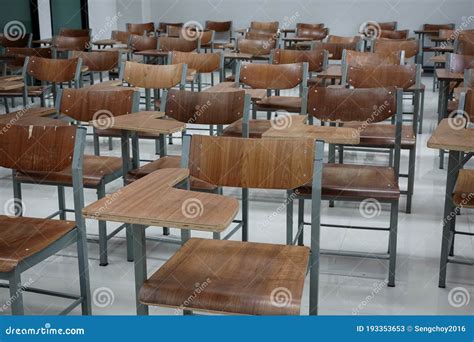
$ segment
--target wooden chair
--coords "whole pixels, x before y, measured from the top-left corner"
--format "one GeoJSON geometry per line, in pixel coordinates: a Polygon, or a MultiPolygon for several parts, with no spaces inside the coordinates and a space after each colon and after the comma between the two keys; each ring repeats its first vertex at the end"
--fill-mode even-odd
{"type": "Polygon", "coordinates": [[[18,48],[12,47],[8,47],[10,48],[6,48],[5,53],[8,55],[15,55],[15,59],[8,61],[4,64],[5,69],[4,75],[8,71],[12,73],[16,73],[19,71],[21,71],[24,65],[25,58],[29,56],[33,56],[45,58],[52,58],[52,48],[24,48],[22,47],[18,48]]]}
{"type": "Polygon", "coordinates": [[[393,21],[391,22],[381,22],[377,23],[381,30],[390,31],[396,31],[398,27],[398,23],[397,21],[393,21]]]}
{"type": "Polygon", "coordinates": [[[13,169],[14,173],[21,172],[57,172],[66,168],[70,168],[71,180],[74,191],[74,207],[75,221],[70,221],[22,217],[21,199],[16,192],[14,201],[18,211],[10,216],[0,215],[0,278],[8,280],[12,315],[24,315],[23,300],[23,291],[34,292],[51,296],[73,299],[75,301],[61,313],[66,314],[73,310],[76,306],[81,305],[83,315],[91,315],[91,303],[88,261],[88,254],[84,219],[81,211],[84,203],[82,173],[82,161],[84,151],[86,130],[82,128],[69,127],[64,123],[51,119],[49,125],[34,126],[26,125],[16,125],[2,126],[0,138],[0,166],[13,169]],[[77,244],[79,271],[80,296],[33,288],[28,285],[22,285],[21,274],[74,243],[77,244]]]}
{"type": "Polygon", "coordinates": [[[474,68],[474,56],[463,55],[457,54],[447,53],[446,58],[445,69],[451,72],[456,73],[463,73],[465,76],[463,87],[457,88],[458,84],[451,85],[453,94],[454,95],[453,99],[448,102],[448,112],[454,112],[458,110],[459,104],[459,96],[462,91],[466,91],[466,88],[472,86],[472,77],[471,75],[474,68]]]}
{"type": "Polygon", "coordinates": [[[52,43],[53,55],[54,59],[58,57],[58,53],[73,51],[86,51],[90,50],[90,37],[88,36],[71,37],[65,36],[55,36],[52,43]]]}
{"type": "Polygon", "coordinates": [[[455,29],[455,25],[454,23],[451,23],[447,24],[424,24],[423,26],[423,30],[430,31],[438,31],[442,29],[449,29],[453,30],[455,29]]]}
{"type": "Polygon", "coordinates": [[[162,36],[158,38],[158,49],[162,51],[169,52],[173,51],[186,52],[200,51],[200,38],[194,40],[190,40],[180,37],[172,37],[162,36]]]}
{"type": "MultiPolygon", "coordinates": [[[[113,120],[113,116],[130,113],[135,110],[134,103],[134,91],[130,89],[113,88],[105,89],[82,88],[80,89],[64,89],[58,92],[57,107],[58,113],[78,122],[88,122],[94,119],[113,120]]],[[[59,210],[52,214],[48,218],[59,216],[61,220],[66,220],[66,212],[72,212],[66,208],[65,193],[65,187],[73,187],[72,176],[72,168],[67,166],[48,171],[33,169],[28,169],[15,172],[13,179],[15,197],[21,200],[21,183],[49,185],[56,186],[58,190],[58,198],[59,210]]],[[[99,199],[105,196],[105,186],[122,176],[122,159],[118,157],[106,157],[90,155],[84,155],[82,162],[82,180],[84,188],[96,190],[99,199]]],[[[120,227],[107,236],[106,222],[99,222],[99,234],[100,266],[108,265],[107,241],[118,233],[124,226],[120,227]]],[[[75,209],[80,211],[83,207],[75,209]]]]}
{"type": "MultiPolygon", "coordinates": [[[[398,178],[400,163],[400,148],[402,140],[402,90],[394,88],[351,89],[327,87],[311,87],[308,92],[308,120],[311,125],[314,118],[326,123],[360,122],[364,124],[381,122],[395,116],[395,151],[394,166],[382,166],[347,164],[325,164],[322,177],[322,199],[332,201],[354,201],[363,203],[390,203],[390,227],[385,227],[345,226],[332,224],[320,226],[375,230],[389,232],[389,255],[382,255],[348,252],[343,252],[344,256],[362,256],[366,258],[389,259],[388,286],[395,286],[396,255],[397,245],[398,211],[400,193],[398,178]]],[[[304,221],[304,200],[309,198],[312,194],[311,183],[294,189],[293,198],[298,199],[299,204],[298,225],[298,244],[303,245],[304,240],[303,233],[304,225],[309,224],[304,221]]],[[[289,221],[288,230],[292,232],[292,221],[289,221]]],[[[339,254],[335,251],[330,251],[331,256],[339,254]]],[[[318,194],[321,188],[316,188],[318,194]]]]}
{"type": "Polygon", "coordinates": [[[310,50],[301,50],[279,49],[275,49],[272,55],[272,64],[277,64],[308,63],[308,67],[309,77],[307,81],[308,85],[320,84],[316,74],[326,69],[328,64],[328,54],[327,50],[317,48],[310,50]]]}
{"type": "MultiPolygon", "coordinates": [[[[408,177],[408,183],[407,190],[399,193],[407,195],[406,209],[406,213],[411,213],[412,201],[414,190],[415,171],[416,161],[416,134],[418,130],[418,126],[421,104],[421,93],[423,89],[421,85],[421,65],[414,66],[410,65],[355,65],[347,64],[343,68],[342,84],[357,88],[364,88],[395,87],[413,95],[413,101],[414,105],[412,126],[402,125],[402,132],[401,149],[409,151],[408,174],[399,173],[399,177],[408,177]]],[[[392,119],[392,125],[373,124],[369,123],[365,124],[361,127],[360,124],[346,125],[350,127],[354,126],[359,130],[361,141],[357,147],[376,149],[388,149],[393,152],[390,152],[389,165],[393,165],[393,155],[397,146],[394,146],[396,138],[395,124],[392,119]]],[[[339,159],[341,164],[343,161],[342,155],[344,152],[344,147],[340,145],[339,154],[339,159]]]]}
{"type": "Polygon", "coordinates": [[[186,64],[188,68],[187,82],[191,82],[191,89],[194,90],[194,84],[197,80],[198,91],[202,91],[202,74],[210,74],[211,78],[211,86],[214,86],[214,73],[218,71],[219,77],[219,82],[223,82],[224,76],[224,54],[219,52],[215,53],[205,53],[183,52],[174,51],[170,53],[170,57],[168,59],[169,64],[186,64]]]}
{"type": "Polygon", "coordinates": [[[94,78],[95,73],[99,73],[99,81],[103,83],[103,74],[107,72],[109,80],[112,79],[112,73],[117,74],[116,70],[120,67],[121,55],[123,55],[119,52],[111,51],[96,51],[88,52],[76,51],[71,52],[71,58],[81,58],[83,65],[87,67],[87,71],[82,74],[85,75],[89,75],[91,85],[93,85],[95,81],[94,78]]]}
{"type": "Polygon", "coordinates": [[[80,86],[80,73],[82,64],[82,60],[78,58],[68,59],[56,59],[44,58],[32,56],[33,57],[26,57],[22,73],[23,79],[25,86],[20,90],[0,91],[0,97],[7,98],[23,97],[23,105],[27,107],[28,97],[34,98],[35,97],[40,98],[42,108],[46,106],[46,98],[52,92],[54,98],[59,86],[65,83],[74,84],[76,88],[80,86]],[[38,86],[31,86],[28,82],[28,75],[31,79],[33,84],[34,80],[41,81],[42,85],[38,86]]]}
{"type": "Polygon", "coordinates": [[[126,31],[134,35],[140,35],[142,36],[155,33],[155,25],[152,21],[148,23],[142,23],[138,24],[128,23],[126,25],[126,31]]]}
{"type": "Polygon", "coordinates": [[[207,30],[198,31],[197,33],[200,39],[200,48],[203,48],[206,53],[208,48],[212,53],[214,50],[214,43],[215,31],[206,29],[207,30]]]}
{"type": "Polygon", "coordinates": [[[359,36],[352,36],[348,37],[342,36],[332,35],[328,35],[327,38],[327,42],[329,43],[344,44],[348,44],[357,43],[361,41],[361,37],[359,36]]]}
{"type": "Polygon", "coordinates": [[[253,57],[253,59],[260,60],[268,60],[273,49],[277,48],[277,39],[266,40],[244,39],[238,39],[236,42],[236,51],[242,53],[247,54],[251,54],[253,57]]]}
{"type": "MultiPolygon", "coordinates": [[[[243,90],[238,90],[226,92],[193,92],[172,89],[168,91],[164,91],[161,111],[165,112],[167,118],[189,124],[196,125],[217,125],[218,129],[217,131],[218,135],[222,135],[223,125],[229,125],[240,120],[244,127],[241,137],[248,137],[248,118],[250,103],[250,99],[243,90]]],[[[130,171],[126,178],[126,182],[130,183],[155,171],[165,168],[180,168],[181,157],[175,156],[167,156],[130,171]]],[[[195,190],[213,192],[217,190],[216,186],[210,183],[206,182],[191,176],[191,188],[195,190]]]]}
{"type": "Polygon", "coordinates": [[[232,25],[233,25],[232,21],[213,21],[207,20],[205,24],[205,30],[211,30],[215,31],[217,37],[214,38],[218,39],[214,42],[214,48],[218,49],[233,48],[234,46],[232,42],[232,25]]]}
{"type": "Polygon", "coordinates": [[[279,28],[279,23],[278,21],[268,22],[264,22],[252,21],[250,24],[250,30],[265,31],[271,33],[277,33],[279,28]]]}
{"type": "Polygon", "coordinates": [[[372,46],[372,52],[375,52],[383,54],[392,54],[400,51],[404,51],[403,53],[404,59],[408,59],[417,56],[419,51],[419,41],[412,39],[407,40],[385,39],[374,39],[372,46]]]}
{"type": "Polygon", "coordinates": [[[65,28],[61,28],[58,35],[60,36],[67,37],[89,37],[90,39],[91,34],[91,30],[89,29],[75,29],[65,28]]]}
{"type": "MultiPolygon", "coordinates": [[[[308,266],[310,274],[310,314],[317,314],[318,306],[319,266],[319,237],[320,193],[316,190],[312,195],[312,230],[311,251],[308,247],[264,244],[247,242],[189,239],[190,232],[182,230],[186,244],[146,281],[140,291],[139,300],[146,305],[173,307],[184,309],[186,313],[197,311],[237,314],[264,315],[299,315],[303,288],[308,266]],[[277,290],[283,288],[292,293],[287,306],[272,305],[272,298],[277,290]],[[208,279],[208,285],[204,291],[192,301],[185,301],[195,289],[195,283],[208,279]],[[249,269],[242,265],[253,265],[249,269]],[[255,284],[249,287],[249,283],[255,284]]],[[[315,190],[321,187],[322,162],[324,143],[303,139],[244,139],[224,137],[185,136],[183,151],[182,166],[189,168],[190,176],[200,178],[216,185],[243,188],[277,189],[286,190],[312,180],[315,190]],[[272,170],[271,176],[261,170],[272,170]]],[[[243,241],[248,240],[247,232],[243,230],[243,241]]]]}
{"type": "Polygon", "coordinates": [[[296,30],[301,29],[321,29],[325,28],[325,27],[324,23],[318,23],[314,24],[310,23],[296,23],[296,30]]]}
{"type": "Polygon", "coordinates": [[[400,30],[396,31],[386,30],[381,30],[380,35],[379,33],[379,38],[386,39],[407,39],[409,35],[409,30],[400,30]]]}
{"type": "Polygon", "coordinates": [[[303,38],[310,38],[314,41],[321,41],[325,39],[328,35],[329,33],[329,29],[327,28],[311,28],[297,27],[296,32],[296,37],[303,38]]]}
{"type": "Polygon", "coordinates": [[[111,37],[112,39],[124,44],[128,45],[129,43],[130,38],[131,34],[130,32],[114,30],[113,32],[112,30],[111,37]]]}
{"type": "Polygon", "coordinates": [[[11,37],[7,35],[3,34],[0,34],[0,47],[7,48],[12,47],[10,48],[27,47],[27,48],[31,47],[31,46],[33,35],[29,33],[23,36],[17,37],[11,37]]]}
{"type": "Polygon", "coordinates": [[[383,64],[398,65],[403,63],[402,58],[402,54],[398,51],[389,54],[373,52],[363,52],[351,50],[343,51],[342,59],[341,61],[342,65],[347,64],[356,65],[354,64],[367,65],[367,64],[374,65],[379,65],[383,64]]]}
{"type": "Polygon", "coordinates": [[[472,31],[462,32],[460,33],[454,44],[454,49],[455,53],[466,55],[474,55],[474,30],[470,30],[472,31]]]}
{"type": "Polygon", "coordinates": [[[305,108],[304,99],[302,96],[307,85],[309,63],[278,64],[238,63],[236,74],[236,87],[245,86],[255,89],[267,89],[267,97],[254,103],[252,107],[252,119],[257,120],[257,111],[267,111],[267,120],[271,120],[271,112],[284,111],[291,113],[302,113],[302,108],[305,108]],[[280,96],[279,91],[294,88],[299,86],[300,96],[280,96]],[[275,95],[272,95],[272,91],[275,91],[275,95]]]}
{"type": "Polygon", "coordinates": [[[318,41],[312,43],[313,49],[322,50],[328,51],[328,58],[331,60],[342,60],[343,52],[344,50],[348,50],[361,51],[361,46],[360,41],[355,41],[351,43],[344,43],[322,42],[318,41]]]}
{"type": "Polygon", "coordinates": [[[147,50],[156,50],[158,47],[158,37],[150,36],[145,36],[141,35],[131,34],[129,41],[129,47],[131,51],[128,60],[140,61],[144,58],[139,56],[135,57],[133,55],[134,53],[147,50]]]}

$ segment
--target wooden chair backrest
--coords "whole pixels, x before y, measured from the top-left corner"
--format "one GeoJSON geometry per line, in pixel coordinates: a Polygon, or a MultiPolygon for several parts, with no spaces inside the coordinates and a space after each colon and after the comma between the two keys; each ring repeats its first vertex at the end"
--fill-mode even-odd
{"type": "Polygon", "coordinates": [[[467,87],[474,88],[474,68],[470,69],[466,69],[464,72],[464,87],[467,87]]]}
{"type": "Polygon", "coordinates": [[[312,40],[316,40],[320,41],[324,39],[328,36],[329,32],[329,28],[316,28],[312,29],[308,28],[297,28],[296,33],[296,37],[307,38],[311,38],[312,40]]]}
{"type": "Polygon", "coordinates": [[[195,135],[191,139],[189,158],[189,165],[190,175],[219,186],[247,188],[280,189],[293,189],[311,181],[313,174],[314,141],[309,139],[246,139],[227,137],[215,137],[195,135]]]}
{"type": "Polygon", "coordinates": [[[380,33],[379,38],[392,39],[407,39],[409,34],[409,30],[389,31],[391,30],[382,30],[380,33]]]}
{"type": "Polygon", "coordinates": [[[76,89],[71,88],[63,89],[59,103],[59,112],[80,122],[88,122],[101,119],[112,120],[113,117],[132,113],[134,104],[134,97],[135,91],[130,88],[115,87],[105,88],[99,88],[87,87],[76,89]]]}
{"type": "Polygon", "coordinates": [[[278,38],[276,33],[266,32],[268,31],[253,30],[251,30],[245,33],[245,39],[256,40],[275,40],[278,38]]]}
{"type": "Polygon", "coordinates": [[[215,31],[213,30],[204,30],[198,32],[198,35],[201,41],[201,45],[206,45],[211,44],[214,38],[215,31]]]}
{"type": "Polygon", "coordinates": [[[258,30],[262,31],[266,31],[271,33],[275,33],[278,31],[279,27],[279,23],[278,21],[268,22],[264,22],[252,21],[250,25],[250,29],[258,30]]]}
{"type": "MultiPolygon", "coordinates": [[[[6,48],[9,47],[27,47],[30,42],[31,36],[31,34],[23,34],[19,32],[12,32],[12,35],[2,34],[0,34],[0,46],[2,46],[6,48]]],[[[4,29],[8,30],[7,28],[4,29]]]]}
{"type": "Polygon", "coordinates": [[[120,60],[120,56],[118,52],[112,51],[95,51],[91,52],[73,51],[71,55],[74,58],[81,58],[84,65],[88,67],[89,71],[96,72],[101,72],[110,71],[118,67],[120,60]]]}
{"type": "Polygon", "coordinates": [[[346,64],[371,64],[375,65],[386,64],[400,64],[401,60],[400,59],[401,57],[399,52],[394,52],[390,54],[383,54],[375,52],[376,53],[368,52],[362,52],[350,50],[346,50],[345,55],[345,60],[346,64]]]}
{"type": "Polygon", "coordinates": [[[52,47],[60,50],[77,51],[85,51],[89,49],[90,40],[89,36],[70,37],[66,36],[55,36],[53,39],[52,47]]]}
{"type": "Polygon", "coordinates": [[[112,30],[111,38],[123,44],[128,44],[131,34],[130,32],[114,30],[113,32],[112,30]]]}
{"type": "Polygon", "coordinates": [[[77,69],[79,62],[79,58],[63,59],[53,59],[37,57],[29,57],[29,61],[27,67],[27,73],[36,79],[41,81],[56,82],[67,82],[75,80],[77,73],[77,69]]]}
{"type": "Polygon", "coordinates": [[[464,73],[465,68],[466,69],[474,69],[474,56],[457,54],[452,53],[448,53],[447,56],[447,62],[445,65],[447,69],[451,72],[460,73],[464,73]]]}
{"type": "Polygon", "coordinates": [[[381,30],[393,31],[397,30],[398,23],[397,21],[393,21],[391,22],[379,22],[378,25],[379,26],[381,30]]]}
{"type": "Polygon", "coordinates": [[[304,63],[282,64],[268,64],[246,63],[241,63],[239,82],[252,88],[257,89],[291,89],[299,85],[304,81],[304,63]]]}
{"type": "Polygon", "coordinates": [[[166,36],[169,37],[181,37],[184,30],[188,36],[189,35],[193,34],[195,35],[189,27],[188,28],[177,26],[172,25],[168,25],[166,28],[166,36]]]}
{"type": "Polygon", "coordinates": [[[434,31],[438,31],[441,29],[455,29],[455,25],[454,23],[451,23],[447,24],[425,24],[423,25],[423,29],[429,31],[433,30],[434,31]]]}
{"type": "Polygon", "coordinates": [[[391,87],[401,88],[406,90],[415,84],[417,79],[417,69],[415,65],[393,65],[387,64],[373,65],[347,64],[347,75],[346,80],[349,85],[355,88],[368,88],[391,87]]]}
{"type": "Polygon", "coordinates": [[[454,45],[456,53],[466,55],[474,55],[474,30],[466,32],[461,32],[458,37],[457,40],[454,45]]]}
{"type": "Polygon", "coordinates": [[[183,76],[183,72],[185,72],[184,64],[164,65],[153,65],[131,62],[127,61],[125,64],[124,73],[124,80],[133,86],[138,87],[152,89],[169,89],[181,83],[183,76]]]}
{"type": "Polygon", "coordinates": [[[454,34],[454,30],[452,29],[440,29],[439,32],[438,37],[442,39],[453,40],[454,40],[455,36],[454,34]]]}
{"type": "Polygon", "coordinates": [[[206,53],[184,52],[174,51],[171,53],[172,59],[171,57],[172,64],[178,64],[180,63],[187,64],[188,69],[194,69],[198,73],[208,73],[216,71],[221,69],[222,65],[221,64],[222,55],[220,52],[214,53],[206,53]]]}
{"type": "Polygon", "coordinates": [[[296,25],[296,29],[322,29],[325,27],[324,23],[317,23],[313,24],[309,23],[297,23],[296,25]]]}
{"type": "Polygon", "coordinates": [[[246,53],[251,54],[255,56],[262,56],[269,55],[276,46],[276,40],[272,39],[273,40],[265,40],[243,39],[239,39],[237,42],[238,51],[242,53],[246,53]]]}
{"type": "Polygon", "coordinates": [[[358,42],[347,43],[343,43],[323,42],[319,41],[314,43],[313,47],[318,50],[327,50],[329,54],[330,54],[329,59],[336,60],[340,60],[342,59],[343,51],[346,50],[352,50],[356,51],[358,47],[358,42]]]}
{"type": "Polygon", "coordinates": [[[332,35],[328,35],[327,40],[328,43],[343,44],[347,44],[358,43],[361,39],[361,37],[359,36],[354,36],[348,37],[332,35]]]}
{"type": "Polygon", "coordinates": [[[166,97],[166,105],[165,109],[166,115],[178,121],[192,124],[215,125],[229,125],[242,118],[244,114],[245,95],[245,91],[241,90],[225,92],[198,92],[170,89],[166,97]]]}
{"type": "Polygon", "coordinates": [[[148,23],[141,23],[137,24],[129,23],[126,24],[126,29],[128,33],[139,35],[143,35],[146,33],[153,33],[155,30],[155,25],[152,21],[148,23]]]}
{"type": "Polygon", "coordinates": [[[409,58],[413,57],[417,55],[419,50],[419,44],[418,40],[409,39],[407,40],[397,40],[379,39],[374,40],[374,52],[385,54],[392,54],[399,51],[405,51],[405,57],[409,58]]]}
{"type": "Polygon", "coordinates": [[[23,67],[26,56],[33,56],[45,58],[52,58],[52,48],[26,48],[10,47],[5,50],[6,54],[10,54],[15,55],[15,59],[8,61],[8,65],[12,67],[23,67]]]}
{"type": "Polygon", "coordinates": [[[76,127],[61,124],[59,121],[58,126],[54,125],[34,126],[22,125],[20,120],[18,124],[8,126],[0,125],[0,166],[2,167],[22,171],[47,171],[56,172],[61,171],[71,165],[73,156],[76,133],[76,127]]]}
{"type": "Polygon", "coordinates": [[[163,36],[158,38],[159,44],[159,49],[163,51],[171,51],[190,52],[194,51],[198,49],[199,41],[198,39],[193,40],[189,40],[184,38],[178,37],[169,37],[163,36]]]}
{"type": "Polygon", "coordinates": [[[141,35],[131,34],[129,42],[130,46],[130,48],[134,51],[156,50],[158,46],[158,38],[156,37],[145,36],[141,35]]]}
{"type": "Polygon", "coordinates": [[[360,88],[356,89],[323,87],[311,87],[308,92],[308,114],[324,122],[348,122],[352,121],[365,122],[381,122],[395,115],[397,111],[397,92],[395,87],[381,88],[360,88]]]}
{"type": "Polygon", "coordinates": [[[69,37],[90,37],[91,31],[90,29],[75,29],[65,28],[61,28],[58,35],[60,36],[69,37]]]}
{"type": "Polygon", "coordinates": [[[273,56],[273,64],[283,64],[304,63],[308,63],[308,72],[322,72],[324,65],[324,49],[303,50],[275,49],[273,56]]]}
{"type": "Polygon", "coordinates": [[[227,32],[231,30],[232,26],[232,21],[213,21],[208,20],[206,23],[205,28],[209,30],[213,30],[216,32],[227,32]]]}
{"type": "Polygon", "coordinates": [[[166,32],[168,26],[183,27],[184,23],[174,23],[164,22],[160,22],[159,25],[159,29],[164,32],[166,32]]]}

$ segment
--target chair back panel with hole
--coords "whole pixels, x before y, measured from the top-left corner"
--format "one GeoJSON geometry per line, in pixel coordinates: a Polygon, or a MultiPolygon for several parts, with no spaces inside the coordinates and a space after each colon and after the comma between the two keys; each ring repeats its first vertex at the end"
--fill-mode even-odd
{"type": "Polygon", "coordinates": [[[61,97],[59,111],[63,114],[80,122],[87,122],[98,119],[112,120],[113,117],[132,113],[133,109],[134,93],[134,89],[120,88],[94,88],[86,87],[88,88],[71,89],[73,88],[63,89],[61,97]]]}
{"type": "Polygon", "coordinates": [[[383,121],[395,115],[397,111],[397,99],[396,88],[363,88],[355,89],[323,87],[311,87],[308,92],[308,114],[322,121],[329,122],[348,122],[353,121],[374,123],[383,121]]]}
{"type": "Polygon", "coordinates": [[[71,165],[77,128],[66,124],[61,126],[51,125],[38,126],[22,125],[21,122],[17,125],[5,126],[0,125],[0,162],[0,166],[21,171],[51,171],[55,172],[60,171],[71,165]]]}
{"type": "Polygon", "coordinates": [[[246,139],[226,137],[215,137],[194,135],[191,140],[189,159],[190,175],[215,185],[220,186],[247,188],[280,189],[293,189],[311,181],[313,173],[314,140],[310,139],[246,139]]]}

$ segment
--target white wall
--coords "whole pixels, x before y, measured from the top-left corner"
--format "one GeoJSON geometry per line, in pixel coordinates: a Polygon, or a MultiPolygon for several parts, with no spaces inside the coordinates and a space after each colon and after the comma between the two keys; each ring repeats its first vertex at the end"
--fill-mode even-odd
{"type": "MultiPolygon", "coordinates": [[[[250,21],[255,20],[265,21],[278,20],[281,26],[285,23],[292,28],[296,22],[324,22],[330,29],[332,34],[341,35],[353,35],[359,30],[360,24],[367,20],[380,21],[387,21],[398,20],[400,29],[417,29],[424,23],[440,23],[453,22],[459,25],[468,17],[474,14],[474,0],[469,0],[89,0],[91,26],[95,31],[107,17],[113,17],[118,11],[122,14],[117,23],[117,28],[123,30],[127,21],[136,23],[150,21],[158,22],[162,21],[177,22],[197,21],[203,23],[208,19],[219,20],[234,20],[234,28],[247,27],[250,21]]],[[[468,24],[473,28],[474,22],[468,24]]]]}
{"type": "Polygon", "coordinates": [[[39,0],[38,3],[39,22],[40,28],[40,35],[41,39],[45,39],[50,38],[52,37],[51,16],[50,5],[50,1],[48,0],[39,0]]]}
{"type": "Polygon", "coordinates": [[[88,0],[89,18],[89,25],[92,30],[92,34],[93,40],[106,39],[111,37],[111,31],[118,29],[120,21],[122,18],[122,13],[118,9],[116,0],[88,0]]]}

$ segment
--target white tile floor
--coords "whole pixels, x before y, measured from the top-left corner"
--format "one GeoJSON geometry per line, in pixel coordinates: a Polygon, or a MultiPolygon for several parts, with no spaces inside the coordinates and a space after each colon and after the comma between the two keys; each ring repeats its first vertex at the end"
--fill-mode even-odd
{"type": "MultiPolygon", "coordinates": [[[[446,170],[438,169],[438,152],[425,147],[427,140],[436,125],[435,114],[438,94],[431,91],[432,77],[424,77],[423,81],[427,86],[424,133],[419,136],[417,147],[415,191],[412,215],[404,214],[405,197],[400,204],[397,273],[397,283],[395,288],[389,288],[384,285],[387,273],[387,263],[367,259],[323,256],[321,270],[320,313],[326,315],[374,314],[379,315],[435,315],[442,314],[453,315],[474,313],[474,267],[449,264],[447,289],[441,289],[437,287],[446,170]],[[448,292],[457,287],[462,287],[469,293],[470,301],[460,308],[450,305],[448,292]]],[[[103,267],[98,266],[98,245],[89,243],[91,288],[94,295],[93,313],[97,315],[131,315],[135,314],[134,297],[133,264],[126,261],[124,232],[109,242],[109,266],[103,267]]],[[[284,202],[283,191],[251,191],[251,216],[250,241],[285,243],[285,212],[277,209],[284,202]]],[[[75,247],[71,247],[23,274],[23,281],[37,287],[52,290],[78,292],[77,264],[75,247]]],[[[387,233],[324,228],[322,235],[322,248],[350,251],[385,252],[387,247],[387,233]]],[[[57,193],[55,187],[28,185],[23,185],[23,193],[27,216],[44,216],[57,209],[57,193]]],[[[336,208],[328,208],[327,203],[323,203],[323,221],[342,224],[355,224],[368,223],[360,214],[358,204],[336,203],[336,208]]],[[[70,302],[62,299],[27,293],[24,298],[26,314],[56,314],[70,302]]],[[[148,242],[148,272],[153,272],[159,267],[179,248],[175,245],[148,242]]],[[[4,205],[12,196],[11,171],[0,168],[0,211],[5,212],[4,205]]],[[[462,236],[456,240],[456,254],[474,258],[474,238],[462,236]]],[[[465,210],[457,221],[459,229],[474,232],[473,211],[465,210]]],[[[154,144],[150,142],[141,142],[142,158],[149,159],[154,157],[154,144]]],[[[384,225],[388,222],[388,207],[383,207],[380,215],[367,224],[384,225]]],[[[104,154],[120,156],[119,144],[115,142],[114,150],[109,152],[105,139],[100,146],[104,154]]],[[[368,158],[362,154],[347,153],[347,162],[361,161],[368,158]]],[[[173,309],[151,309],[151,314],[177,314],[173,309]]],[[[168,148],[170,154],[180,154],[180,140],[168,148]]],[[[97,222],[88,221],[88,232],[92,235],[97,233],[97,222]]],[[[8,290],[0,288],[0,307],[8,298],[8,290]]],[[[88,204],[97,198],[93,191],[86,190],[85,199],[88,204]]],[[[308,294],[306,285],[302,313],[306,315],[308,308],[308,294]]],[[[117,181],[107,187],[108,194],[121,187],[121,181],[117,181]]],[[[161,228],[149,228],[148,235],[160,235],[161,228]]],[[[378,156],[370,162],[386,163],[386,156],[378,156]]],[[[67,191],[68,204],[72,207],[71,192],[67,191]]],[[[92,142],[88,140],[87,151],[92,154],[92,142]]],[[[408,156],[404,154],[402,167],[406,167],[408,156]]],[[[236,190],[229,189],[226,194],[238,194],[236,190]]],[[[172,234],[178,236],[178,230],[172,230],[172,234]]],[[[194,237],[206,234],[193,233],[194,237]]],[[[6,311],[0,314],[10,314],[6,311]]]]}

